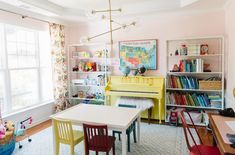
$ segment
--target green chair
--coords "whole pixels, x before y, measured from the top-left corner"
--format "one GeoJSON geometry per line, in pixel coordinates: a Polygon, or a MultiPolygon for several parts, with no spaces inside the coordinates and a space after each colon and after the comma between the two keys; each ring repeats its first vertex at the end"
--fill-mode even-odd
{"type": "MultiPolygon", "coordinates": [[[[126,131],[127,136],[128,148],[128,152],[130,152],[130,135],[133,130],[133,135],[134,143],[136,143],[136,127],[135,123],[136,125],[136,120],[135,120],[126,131]]],[[[136,108],[136,106],[134,105],[122,104],[117,105],[120,107],[132,108],[136,108]]],[[[119,141],[121,138],[121,132],[119,131],[113,131],[113,136],[114,138],[116,133],[117,133],[119,137],[119,141]]]]}

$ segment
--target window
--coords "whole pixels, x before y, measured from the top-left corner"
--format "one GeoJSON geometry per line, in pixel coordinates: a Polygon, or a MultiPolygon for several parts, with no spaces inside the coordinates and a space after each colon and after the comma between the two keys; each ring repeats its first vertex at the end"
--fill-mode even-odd
{"type": "Polygon", "coordinates": [[[0,27],[0,36],[1,34],[0,43],[0,99],[1,109],[2,113],[8,113],[24,108],[50,101],[53,99],[51,58],[50,51],[50,40],[48,31],[41,31],[9,25],[1,24],[0,27]]]}

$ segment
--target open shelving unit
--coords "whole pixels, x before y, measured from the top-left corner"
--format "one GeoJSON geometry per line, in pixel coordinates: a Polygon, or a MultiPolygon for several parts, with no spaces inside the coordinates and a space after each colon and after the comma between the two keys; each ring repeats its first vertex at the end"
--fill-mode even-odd
{"type": "Polygon", "coordinates": [[[107,47],[107,44],[103,43],[91,43],[87,44],[72,44],[68,46],[68,74],[69,84],[68,82],[69,90],[69,99],[72,104],[86,103],[97,104],[105,104],[104,88],[107,81],[108,76],[110,75],[112,70],[111,65],[108,61],[110,58],[110,52],[107,47]],[[100,81],[99,77],[102,77],[102,82],[100,81]],[[89,63],[89,68],[88,66],[89,63]]]}
{"type": "Polygon", "coordinates": [[[182,108],[192,110],[220,110],[224,109],[224,40],[223,36],[210,36],[206,37],[187,38],[171,40],[167,40],[167,73],[166,77],[165,98],[165,119],[167,123],[169,120],[170,110],[179,108],[182,108]],[[207,79],[211,77],[216,77],[221,79],[221,89],[201,89],[198,85],[199,85],[199,81],[207,79]],[[198,59],[202,60],[203,64],[208,64],[210,64],[206,73],[204,70],[204,65],[203,66],[203,71],[198,71],[190,70],[193,68],[192,65],[188,67],[188,62],[192,62],[198,59]],[[220,96],[221,100],[214,101],[218,102],[217,106],[210,104],[203,104],[212,102],[209,98],[207,103],[204,99],[209,96],[214,96],[220,96]],[[182,45],[190,46],[193,45],[200,47],[196,52],[192,50],[186,52],[186,54],[182,52],[182,45]],[[186,79],[186,83],[192,82],[188,79],[193,79],[197,82],[197,88],[185,88],[185,84],[186,85],[182,79],[186,79]],[[183,70],[176,71],[172,71],[174,65],[180,66],[185,60],[187,71],[183,70]],[[196,94],[196,101],[198,98],[200,105],[192,105],[187,103],[192,103],[189,96],[194,96],[191,94],[196,94]],[[201,45],[206,45],[204,44],[208,45],[208,53],[201,53],[201,45]],[[180,87],[172,87],[172,81],[177,84],[181,84],[180,87]],[[176,97],[178,100],[178,94],[182,99],[176,101],[183,101],[183,103],[179,103],[174,100],[176,97]],[[176,79],[175,81],[172,77],[176,79]],[[204,100],[199,100],[202,98],[204,100]],[[181,79],[178,81],[176,80],[181,79]]]}

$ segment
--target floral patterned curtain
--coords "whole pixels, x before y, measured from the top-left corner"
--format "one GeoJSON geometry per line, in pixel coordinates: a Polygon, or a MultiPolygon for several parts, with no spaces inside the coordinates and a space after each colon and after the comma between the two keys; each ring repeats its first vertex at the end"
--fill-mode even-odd
{"type": "Polygon", "coordinates": [[[51,23],[50,25],[49,23],[50,33],[51,42],[53,69],[54,89],[55,109],[56,112],[58,112],[68,108],[69,104],[68,99],[68,78],[67,65],[65,47],[65,29],[63,25],[55,24],[56,23],[51,23]]]}

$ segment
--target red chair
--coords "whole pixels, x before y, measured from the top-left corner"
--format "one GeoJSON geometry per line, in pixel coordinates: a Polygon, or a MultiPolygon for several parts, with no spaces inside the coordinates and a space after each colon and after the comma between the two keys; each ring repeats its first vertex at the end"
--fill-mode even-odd
{"type": "Polygon", "coordinates": [[[199,135],[198,131],[193,121],[191,116],[188,112],[182,111],[181,110],[180,116],[182,123],[184,131],[185,138],[186,140],[187,146],[190,152],[190,155],[220,155],[220,152],[218,148],[217,147],[209,146],[204,145],[200,136],[199,135]],[[188,124],[187,124],[184,116],[184,112],[185,114],[186,112],[189,117],[192,124],[192,128],[195,130],[198,137],[199,139],[199,143],[201,144],[197,144],[190,129],[188,124]],[[189,133],[191,139],[194,145],[192,147],[190,144],[188,134],[189,133]]]}
{"type": "Polygon", "coordinates": [[[113,155],[115,155],[115,137],[109,136],[108,137],[108,132],[107,125],[93,125],[83,124],[84,134],[85,150],[85,154],[88,155],[89,155],[89,150],[95,151],[96,153],[96,155],[98,155],[98,152],[106,152],[107,155],[108,155],[110,150],[113,148],[113,155]]]}

